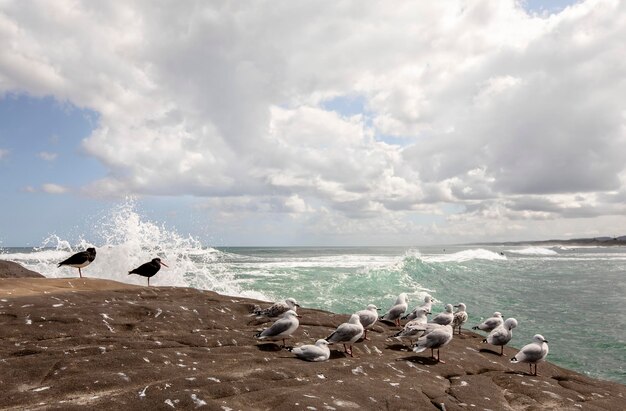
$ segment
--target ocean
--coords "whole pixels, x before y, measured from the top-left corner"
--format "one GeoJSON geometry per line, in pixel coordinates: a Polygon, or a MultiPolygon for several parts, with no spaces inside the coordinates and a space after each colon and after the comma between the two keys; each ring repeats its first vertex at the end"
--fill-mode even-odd
{"type": "Polygon", "coordinates": [[[349,314],[373,303],[384,310],[392,305],[399,293],[408,293],[410,309],[420,304],[427,293],[438,301],[433,307],[433,315],[441,311],[446,303],[465,303],[469,314],[468,329],[499,310],[505,318],[515,317],[519,324],[509,345],[519,348],[530,342],[534,334],[542,334],[550,343],[549,361],[592,377],[626,383],[626,322],[622,307],[626,305],[626,247],[567,247],[560,245],[545,247],[498,245],[456,245],[401,247],[214,247],[147,220],[130,203],[115,208],[99,224],[100,239],[80,239],[74,244],[53,235],[43,241],[40,247],[0,247],[0,259],[15,261],[48,277],[65,277],[77,275],[76,269],[65,267],[57,268],[57,263],[73,253],[90,246],[97,247],[97,259],[82,271],[85,276],[146,285],[145,278],[126,275],[129,270],[157,256],[169,265],[150,280],[153,286],[173,285],[211,290],[227,295],[251,297],[273,302],[294,296],[302,306],[349,314]]]}

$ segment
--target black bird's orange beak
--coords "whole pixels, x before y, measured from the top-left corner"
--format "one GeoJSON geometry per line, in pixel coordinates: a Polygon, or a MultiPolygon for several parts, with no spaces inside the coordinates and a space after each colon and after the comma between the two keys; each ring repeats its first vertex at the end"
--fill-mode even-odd
{"type": "Polygon", "coordinates": [[[169,268],[170,267],[163,262],[160,262],[161,265],[169,268]]]}

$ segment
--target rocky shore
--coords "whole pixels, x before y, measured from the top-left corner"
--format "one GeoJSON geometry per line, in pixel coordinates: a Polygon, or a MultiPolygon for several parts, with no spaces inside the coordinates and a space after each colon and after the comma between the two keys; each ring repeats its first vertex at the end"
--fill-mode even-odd
{"type": "MultiPolygon", "coordinates": [[[[397,341],[388,338],[397,328],[380,323],[367,335],[371,340],[354,345],[355,358],[344,355],[340,346],[333,346],[330,360],[319,363],[304,362],[272,343],[258,343],[253,334],[270,324],[250,315],[255,304],[267,307],[267,303],[188,288],[134,286],[106,280],[86,278],[78,279],[17,278],[2,274],[0,285],[0,409],[57,410],[85,409],[146,410],[199,409],[222,410],[333,410],[356,409],[385,410],[547,410],[618,410],[626,407],[626,385],[593,379],[548,363],[539,364],[539,376],[529,376],[527,364],[512,365],[509,360],[518,350],[507,347],[503,358],[480,341],[484,337],[466,330],[441,351],[443,364],[430,359],[430,350],[416,355],[397,341]]],[[[308,344],[325,337],[349,316],[305,308],[299,309],[300,327],[288,343],[292,345],[308,344]]],[[[11,269],[19,271],[19,266],[9,263],[11,269]]]]}

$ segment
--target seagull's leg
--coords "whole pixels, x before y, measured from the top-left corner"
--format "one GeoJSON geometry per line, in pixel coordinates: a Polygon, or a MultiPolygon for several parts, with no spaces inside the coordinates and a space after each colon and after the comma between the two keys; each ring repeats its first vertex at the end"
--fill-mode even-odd
{"type": "Polygon", "coordinates": [[[364,340],[369,340],[367,337],[367,330],[368,329],[364,330],[364,340]]]}
{"type": "Polygon", "coordinates": [[[343,344],[345,353],[348,353],[348,350],[345,343],[343,344]]]}
{"type": "Polygon", "coordinates": [[[443,364],[444,364],[446,363],[442,360],[440,360],[440,353],[438,348],[437,351],[437,361],[443,364]]]}
{"type": "Polygon", "coordinates": [[[353,357],[352,346],[353,345],[350,345],[350,349],[349,354],[352,358],[353,357]]]}
{"type": "Polygon", "coordinates": [[[529,363],[529,374],[532,374],[532,365],[533,364],[529,363]]]}
{"type": "Polygon", "coordinates": [[[79,274],[80,278],[82,278],[82,274],[80,266],[78,269],[79,269],[79,274]]]}
{"type": "Polygon", "coordinates": [[[501,349],[500,356],[504,355],[503,354],[503,347],[505,346],[501,345],[501,349]]]}

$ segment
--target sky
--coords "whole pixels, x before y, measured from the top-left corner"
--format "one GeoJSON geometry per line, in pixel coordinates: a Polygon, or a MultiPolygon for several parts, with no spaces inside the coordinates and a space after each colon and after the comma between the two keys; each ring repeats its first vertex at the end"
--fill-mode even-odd
{"type": "Polygon", "coordinates": [[[282,0],[250,2],[156,1],[102,2],[60,0],[55,2],[0,0],[0,246],[38,246],[51,234],[70,240],[98,237],[97,219],[132,198],[142,217],[213,246],[420,245],[625,235],[626,229],[626,3],[616,0],[546,1],[489,0],[420,2],[408,1],[387,2],[282,0]]]}

